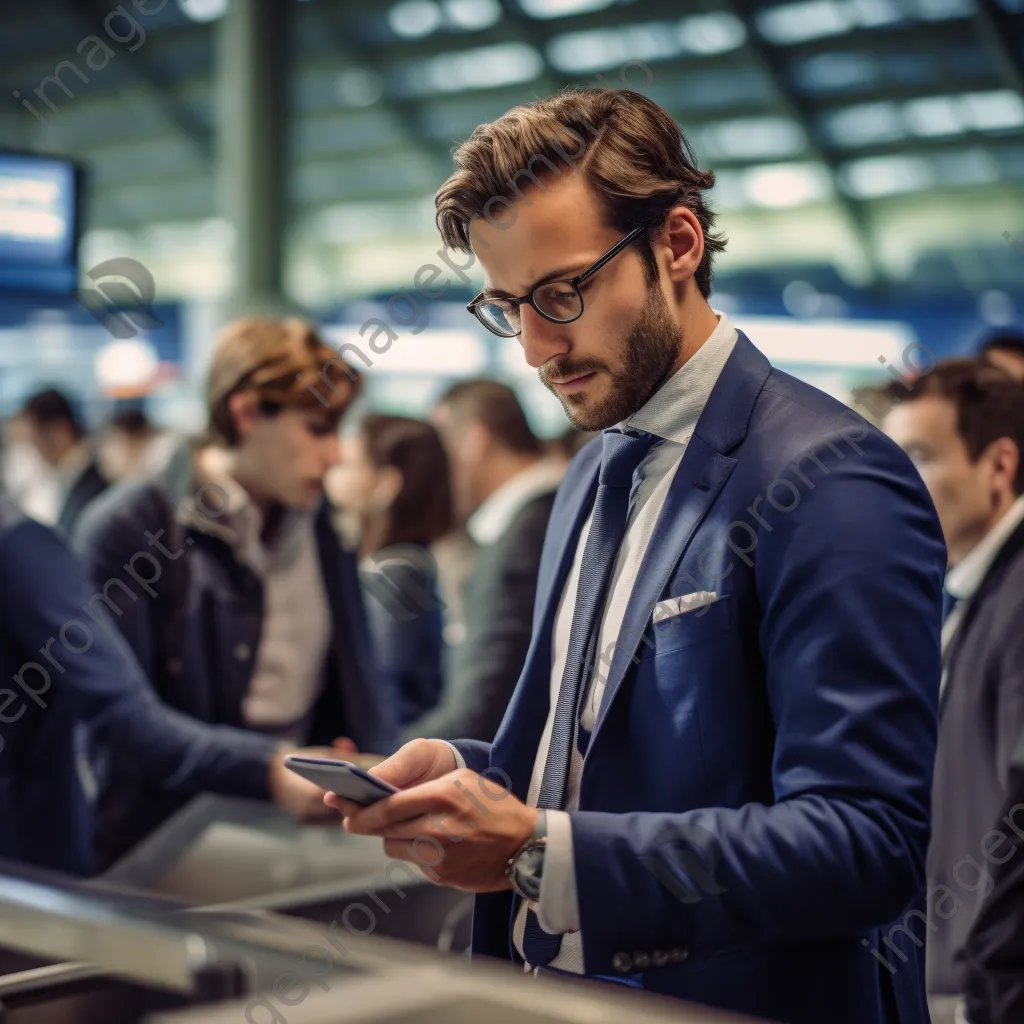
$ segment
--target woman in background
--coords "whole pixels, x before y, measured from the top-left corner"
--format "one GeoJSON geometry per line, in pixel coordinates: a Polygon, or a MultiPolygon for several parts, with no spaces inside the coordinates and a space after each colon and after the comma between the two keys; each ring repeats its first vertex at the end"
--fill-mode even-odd
{"type": "Polygon", "coordinates": [[[344,441],[341,461],[329,474],[327,484],[331,499],[356,520],[362,558],[360,571],[379,670],[397,700],[403,726],[436,705],[443,689],[443,604],[439,596],[437,568],[429,547],[452,528],[451,491],[447,458],[440,439],[431,424],[408,418],[369,413],[362,421],[357,433],[344,441]]]}

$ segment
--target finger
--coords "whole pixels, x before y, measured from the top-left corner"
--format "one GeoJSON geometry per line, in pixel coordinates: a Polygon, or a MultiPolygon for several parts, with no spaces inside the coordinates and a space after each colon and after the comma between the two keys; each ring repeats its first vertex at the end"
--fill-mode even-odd
{"type": "Polygon", "coordinates": [[[352,817],[348,825],[349,830],[361,834],[383,835],[390,827],[410,820],[434,815],[457,814],[464,800],[450,778],[441,778],[392,795],[362,809],[352,817]]]}
{"type": "Polygon", "coordinates": [[[351,754],[355,754],[359,752],[357,746],[352,739],[345,737],[339,737],[334,740],[332,744],[332,749],[334,753],[351,754]]]}
{"type": "Polygon", "coordinates": [[[434,756],[428,742],[423,740],[413,740],[399,748],[396,752],[369,770],[370,774],[401,789],[418,782],[429,768],[434,756]]]}
{"type": "Polygon", "coordinates": [[[326,805],[335,809],[341,813],[344,817],[349,817],[357,813],[363,809],[362,805],[330,792],[325,794],[323,801],[326,805]]]}

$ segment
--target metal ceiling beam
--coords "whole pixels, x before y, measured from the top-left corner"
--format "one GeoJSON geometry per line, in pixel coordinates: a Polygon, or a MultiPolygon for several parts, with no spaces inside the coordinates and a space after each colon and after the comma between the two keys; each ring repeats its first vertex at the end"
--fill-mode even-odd
{"type": "Polygon", "coordinates": [[[755,65],[772,84],[777,104],[781,111],[801,126],[805,134],[808,154],[829,169],[831,175],[835,202],[844,214],[859,247],[865,264],[875,281],[881,283],[886,281],[889,275],[878,257],[866,206],[843,191],[839,179],[840,160],[819,141],[814,108],[788,82],[788,72],[781,52],[768,44],[761,38],[755,23],[756,4],[750,0],[735,0],[731,5],[732,11],[743,23],[747,33],[745,49],[752,57],[755,65]]]}
{"type": "Polygon", "coordinates": [[[977,0],[977,15],[975,23],[999,70],[1000,74],[1007,86],[1024,94],[1024,58],[1021,51],[1021,25],[1024,18],[1010,14],[994,0],[977,0]]]}
{"type": "MultiPolygon", "coordinates": [[[[380,80],[383,91],[380,103],[396,120],[416,149],[426,156],[439,175],[438,183],[445,179],[452,171],[450,148],[441,145],[424,128],[420,118],[421,102],[388,94],[388,53],[383,47],[359,44],[354,38],[343,31],[343,26],[329,14],[318,12],[311,4],[307,15],[322,19],[327,26],[333,50],[343,56],[346,70],[364,70],[376,75],[380,80]]],[[[339,104],[338,110],[349,109],[339,104]]]]}
{"type": "MultiPolygon", "coordinates": [[[[172,128],[190,143],[194,152],[203,164],[212,164],[214,158],[212,137],[209,128],[175,95],[172,82],[147,59],[143,46],[137,52],[126,54],[121,68],[127,68],[137,81],[149,94],[172,128]]],[[[67,0],[63,0],[62,6],[76,25],[83,30],[83,35],[96,35],[102,39],[105,34],[102,27],[105,18],[109,16],[111,9],[97,0],[85,0],[80,4],[67,0]]]]}

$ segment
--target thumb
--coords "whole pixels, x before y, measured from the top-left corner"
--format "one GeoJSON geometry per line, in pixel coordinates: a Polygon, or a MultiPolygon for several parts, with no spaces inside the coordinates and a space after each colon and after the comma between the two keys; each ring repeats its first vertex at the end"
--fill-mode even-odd
{"type": "Polygon", "coordinates": [[[454,768],[454,760],[446,744],[438,744],[429,740],[417,739],[406,743],[394,754],[384,760],[370,770],[370,774],[401,789],[410,787],[439,776],[454,768]],[[437,759],[448,753],[448,760],[442,767],[437,759]],[[444,750],[438,750],[443,746],[444,750]]]}

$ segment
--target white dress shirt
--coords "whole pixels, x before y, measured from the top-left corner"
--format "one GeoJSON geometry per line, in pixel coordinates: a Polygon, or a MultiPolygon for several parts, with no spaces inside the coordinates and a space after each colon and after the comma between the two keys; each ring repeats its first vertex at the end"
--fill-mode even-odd
{"type": "Polygon", "coordinates": [[[959,601],[943,624],[941,642],[944,659],[941,689],[944,689],[948,672],[945,661],[952,639],[958,628],[970,599],[977,592],[996,557],[1010,536],[1024,519],[1024,495],[1017,498],[999,521],[971,551],[945,575],[945,590],[959,601]]]}
{"type": "MultiPolygon", "coordinates": [[[[618,425],[651,433],[666,440],[654,447],[638,469],[641,479],[628,513],[626,531],[613,565],[598,638],[598,657],[582,703],[579,724],[592,733],[603,696],[611,658],[639,570],[678,467],[709,396],[737,341],[737,332],[724,314],[719,314],[719,324],[701,347],[634,415],[618,425]]],[[[542,928],[552,934],[564,934],[559,952],[549,966],[569,972],[584,973],[570,815],[578,806],[583,760],[574,742],[572,748],[564,811],[547,811],[547,843],[538,912],[542,928]]],[[[582,558],[591,527],[592,511],[581,531],[573,564],[568,573],[554,622],[549,713],[535,760],[526,803],[537,806],[567,654],[582,558]]],[[[513,941],[521,954],[527,909],[524,901],[514,922],[513,941]]]]}

